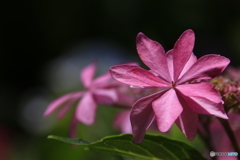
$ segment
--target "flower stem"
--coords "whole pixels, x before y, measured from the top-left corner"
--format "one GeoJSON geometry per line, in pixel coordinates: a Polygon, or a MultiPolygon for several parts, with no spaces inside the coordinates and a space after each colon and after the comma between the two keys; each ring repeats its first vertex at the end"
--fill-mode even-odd
{"type": "MultiPolygon", "coordinates": [[[[228,121],[224,119],[218,118],[225,130],[232,144],[232,145],[236,152],[240,153],[240,152],[236,138],[233,131],[232,131],[231,127],[228,122],[228,121]]],[[[240,156],[238,156],[238,160],[240,160],[240,156]]]]}

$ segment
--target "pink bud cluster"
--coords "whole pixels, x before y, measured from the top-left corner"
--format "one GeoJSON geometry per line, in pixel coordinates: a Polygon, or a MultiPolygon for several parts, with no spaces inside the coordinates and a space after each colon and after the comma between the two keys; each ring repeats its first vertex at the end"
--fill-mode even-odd
{"type": "Polygon", "coordinates": [[[229,78],[229,76],[225,75],[227,76],[221,76],[214,78],[211,82],[219,92],[221,95],[224,102],[224,106],[226,111],[228,111],[232,109],[236,111],[239,110],[240,100],[240,79],[238,80],[233,80],[229,78]]]}

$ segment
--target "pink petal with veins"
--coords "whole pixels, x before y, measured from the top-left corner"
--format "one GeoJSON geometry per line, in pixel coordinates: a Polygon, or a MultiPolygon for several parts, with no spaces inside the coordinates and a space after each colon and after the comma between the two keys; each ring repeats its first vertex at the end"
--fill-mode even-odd
{"type": "Polygon", "coordinates": [[[175,123],[176,123],[179,128],[189,140],[193,140],[196,136],[197,132],[198,120],[198,114],[193,112],[187,107],[186,108],[184,104],[183,106],[183,110],[181,114],[177,119],[175,123]]]}
{"type": "Polygon", "coordinates": [[[83,96],[81,100],[79,102],[76,109],[76,112],[75,112],[77,120],[87,125],[89,125],[93,124],[95,120],[96,110],[97,105],[93,98],[92,94],[90,92],[86,92],[83,96]]]}
{"type": "Polygon", "coordinates": [[[173,60],[173,50],[172,49],[170,50],[166,53],[168,68],[171,79],[171,81],[174,81],[174,77],[173,79],[174,75],[173,60]]]}
{"type": "Polygon", "coordinates": [[[187,72],[179,79],[178,84],[185,83],[183,82],[188,82],[194,80],[198,80],[211,79],[221,74],[222,72],[227,66],[230,62],[230,60],[229,59],[219,55],[215,55],[211,54],[210,55],[206,55],[197,60],[187,72]]]}
{"type": "Polygon", "coordinates": [[[141,143],[141,142],[143,139],[146,131],[151,124],[154,119],[155,115],[152,106],[152,102],[158,98],[167,91],[165,90],[148,96],[140,99],[133,104],[130,116],[131,123],[132,127],[133,135],[133,139],[135,143],[141,143]]]}
{"type": "Polygon", "coordinates": [[[198,114],[192,111],[189,106],[183,95],[177,91],[176,93],[177,93],[178,98],[180,101],[182,105],[183,109],[182,113],[180,115],[175,122],[176,124],[183,133],[189,140],[193,140],[196,137],[198,125],[198,114]]]}
{"type": "Polygon", "coordinates": [[[89,88],[92,82],[94,75],[96,71],[96,65],[97,64],[93,63],[89,65],[82,70],[80,74],[80,78],[85,88],[89,88]]]}
{"type": "Polygon", "coordinates": [[[179,38],[175,44],[173,50],[173,59],[174,77],[174,81],[178,81],[177,80],[181,73],[183,69],[190,57],[192,53],[194,45],[195,40],[195,36],[193,31],[191,30],[186,30],[179,38]]]}
{"type": "Polygon", "coordinates": [[[197,57],[192,53],[190,57],[184,67],[179,77],[180,78],[186,73],[197,60],[197,57]]]}
{"type": "MultiPolygon", "coordinates": [[[[160,78],[158,78],[159,80],[155,80],[157,79],[157,77],[155,76],[151,73],[145,70],[143,72],[143,69],[139,67],[130,65],[117,65],[110,68],[110,72],[113,78],[116,79],[116,80],[126,84],[135,86],[146,87],[159,86],[164,85],[166,84],[160,84],[160,78]],[[151,77],[148,81],[147,78],[144,80],[147,80],[147,83],[138,76],[138,73],[134,74],[134,73],[129,71],[136,67],[138,71],[137,72],[140,72],[145,73],[149,75],[151,74],[151,77]],[[159,81],[158,83],[155,81],[159,81]],[[146,73],[147,72],[149,73],[146,73]],[[136,77],[138,78],[135,78],[136,77]]],[[[135,71],[134,69],[133,71],[135,71]]],[[[143,76],[145,77],[147,76],[143,76]]],[[[164,83],[166,83],[165,81],[164,83]]]]}
{"type": "Polygon", "coordinates": [[[44,116],[48,116],[53,112],[59,107],[68,101],[72,99],[80,98],[83,94],[85,92],[73,92],[75,93],[70,93],[60,97],[60,98],[57,99],[50,103],[46,110],[44,114],[44,116]]]}
{"type": "Polygon", "coordinates": [[[185,100],[191,110],[196,113],[203,114],[213,115],[221,118],[228,119],[228,118],[224,110],[224,108],[222,104],[222,99],[219,93],[215,90],[213,85],[207,82],[203,82],[194,84],[189,84],[181,85],[177,86],[177,89],[185,100]]]}
{"type": "MultiPolygon", "coordinates": [[[[133,68],[127,71],[127,74],[131,77],[140,81],[143,83],[145,83],[145,86],[160,87],[168,87],[170,86],[169,83],[168,83],[155,75],[152,73],[151,72],[139,67],[134,67],[136,68],[133,68]]],[[[144,87],[144,86],[140,86],[140,87],[144,87]]],[[[135,86],[137,86],[136,84],[135,86]]]]}
{"type": "Polygon", "coordinates": [[[139,33],[137,36],[136,40],[137,50],[140,57],[143,62],[153,71],[157,73],[160,77],[166,81],[171,82],[170,76],[169,73],[167,66],[167,62],[164,49],[163,48],[158,42],[152,40],[147,37],[142,33],[139,33]]]}
{"type": "Polygon", "coordinates": [[[158,129],[162,132],[167,132],[171,127],[175,121],[181,113],[183,109],[181,104],[178,99],[178,98],[174,89],[170,89],[159,98],[154,101],[153,101],[152,105],[155,115],[158,127],[158,129]]]}
{"type": "MultiPolygon", "coordinates": [[[[172,79],[172,81],[174,81],[173,78],[174,74],[173,61],[173,50],[169,50],[166,54],[168,63],[168,67],[170,74],[170,75],[172,79]]],[[[197,60],[196,56],[192,53],[190,57],[186,63],[183,69],[182,70],[180,75],[179,78],[183,76],[182,75],[188,71],[188,70],[197,60]]]]}

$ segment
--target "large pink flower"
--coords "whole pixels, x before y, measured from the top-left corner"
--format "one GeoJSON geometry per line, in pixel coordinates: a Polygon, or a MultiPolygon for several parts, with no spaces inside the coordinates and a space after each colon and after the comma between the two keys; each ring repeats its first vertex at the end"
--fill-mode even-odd
{"type": "Polygon", "coordinates": [[[146,131],[155,118],[157,122],[158,128],[162,133],[168,131],[173,124],[175,122],[188,139],[191,140],[195,138],[197,132],[198,114],[205,114],[214,115],[226,119],[228,119],[223,107],[220,94],[214,89],[213,85],[207,82],[202,82],[203,80],[207,80],[220,75],[225,68],[229,64],[230,60],[224,57],[217,55],[206,55],[197,60],[196,56],[192,53],[194,45],[195,37],[193,30],[186,30],[180,37],[175,44],[173,49],[169,51],[165,54],[163,47],[157,42],[149,39],[142,33],[137,34],[137,50],[141,59],[150,69],[149,71],[137,66],[125,64],[121,65],[117,65],[110,68],[110,72],[113,78],[123,83],[140,87],[157,87],[162,89],[160,91],[146,97],[140,99],[133,104],[130,117],[132,126],[134,142],[141,143],[146,131]]]}
{"type": "Polygon", "coordinates": [[[68,109],[78,100],[79,100],[74,114],[72,120],[70,128],[70,136],[75,138],[77,122],[79,121],[87,125],[91,125],[94,123],[96,115],[97,104],[110,105],[114,103],[118,100],[118,96],[115,87],[115,82],[110,81],[112,80],[111,76],[108,72],[99,77],[94,80],[93,81],[94,74],[95,76],[96,66],[94,62],[83,69],[80,74],[80,78],[86,90],[77,92],[73,92],[65,95],[53,101],[47,108],[44,114],[44,116],[48,116],[58,108],[62,106],[61,110],[59,111],[58,116],[59,118],[63,117],[68,109]]]}

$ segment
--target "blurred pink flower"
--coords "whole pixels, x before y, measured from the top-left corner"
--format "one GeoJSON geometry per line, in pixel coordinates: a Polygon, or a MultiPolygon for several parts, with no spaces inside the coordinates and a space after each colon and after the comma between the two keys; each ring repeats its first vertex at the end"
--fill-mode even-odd
{"type": "Polygon", "coordinates": [[[58,113],[58,118],[62,118],[71,106],[78,100],[79,100],[73,116],[72,121],[70,127],[70,137],[76,137],[76,129],[78,121],[83,123],[87,125],[92,125],[95,121],[97,106],[97,104],[110,105],[114,103],[118,100],[118,96],[115,88],[115,84],[112,80],[111,76],[108,72],[97,78],[93,79],[96,69],[96,64],[92,63],[83,69],[80,74],[80,79],[86,89],[83,91],[69,93],[57,99],[50,103],[45,112],[43,116],[48,116],[61,106],[62,106],[61,110],[58,113]]]}
{"type": "Polygon", "coordinates": [[[192,53],[194,45],[195,37],[193,30],[186,30],[180,37],[175,44],[173,49],[169,51],[165,54],[163,47],[157,42],[149,39],[142,33],[137,34],[137,50],[141,60],[152,70],[148,71],[137,66],[125,64],[126,65],[117,65],[110,68],[110,72],[113,78],[123,83],[134,86],[143,87],[157,87],[161,89],[160,91],[140,99],[136,102],[133,105],[130,116],[132,127],[134,141],[137,143],[141,143],[146,131],[155,118],[157,122],[158,128],[162,133],[168,131],[174,122],[175,122],[188,139],[191,140],[195,138],[197,132],[198,114],[205,114],[214,115],[226,119],[228,118],[224,110],[220,94],[214,89],[213,85],[207,82],[200,82],[221,75],[222,72],[230,62],[227,58],[217,55],[206,55],[197,60],[196,56],[192,53]]]}

